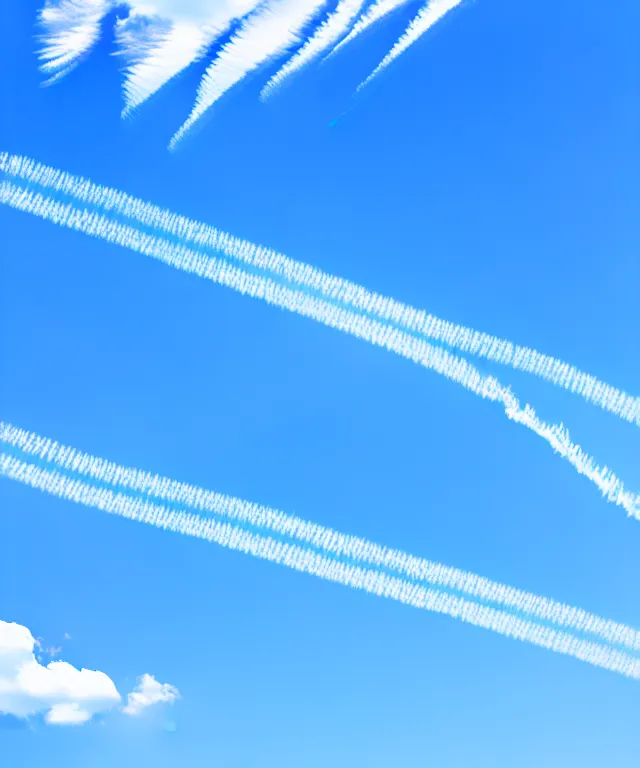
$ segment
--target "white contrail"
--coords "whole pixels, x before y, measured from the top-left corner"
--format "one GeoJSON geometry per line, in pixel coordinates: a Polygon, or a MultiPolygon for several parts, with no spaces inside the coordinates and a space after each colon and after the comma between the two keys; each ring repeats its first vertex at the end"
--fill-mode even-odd
{"type": "Polygon", "coordinates": [[[301,69],[342,36],[354,18],[358,15],[366,0],[340,0],[336,8],[300,49],[276,74],[271,77],[260,93],[260,99],[265,100],[270,96],[281,86],[285,79],[301,69]]]}
{"type": "Polygon", "coordinates": [[[640,426],[640,400],[562,361],[527,347],[447,321],[387,297],[261,246],[236,238],[213,227],[176,214],[117,191],[22,157],[0,152],[0,170],[10,175],[77,199],[177,237],[184,241],[213,250],[293,284],[360,313],[365,313],[413,334],[418,334],[464,352],[529,373],[570,391],[625,420],[640,426]]]}
{"type": "Polygon", "coordinates": [[[46,82],[50,84],[58,80],[70,71],[78,62],[99,40],[101,21],[113,6],[112,0],[48,0],[39,15],[39,22],[44,30],[43,37],[45,44],[38,54],[42,62],[39,68],[50,77],[46,82]]]}
{"type": "Polygon", "coordinates": [[[521,406],[517,398],[493,377],[482,375],[467,361],[391,325],[332,304],[321,298],[279,283],[271,278],[245,271],[222,259],[210,256],[118,222],[99,213],[80,209],[5,181],[0,184],[0,202],[58,224],[127,248],[179,269],[213,281],[292,312],[305,316],[386,349],[437,372],[479,396],[501,403],[507,417],[535,432],[578,471],[592,481],[606,498],[625,509],[628,515],[640,519],[640,497],[625,489],[620,479],[607,467],[601,467],[577,445],[571,442],[568,432],[562,425],[550,425],[539,419],[530,405],[521,406]]]}
{"type": "Polygon", "coordinates": [[[173,150],[195,123],[224,93],[241,80],[251,71],[302,42],[300,32],[314,17],[327,0],[267,0],[266,4],[246,19],[241,28],[217,55],[204,74],[196,96],[196,102],[189,117],[172,138],[169,145],[173,150]]]}
{"type": "Polygon", "coordinates": [[[376,0],[358,20],[348,35],[339,42],[325,58],[328,58],[332,56],[365,30],[380,19],[409,2],[409,0],[376,0]]]}
{"type": "Polygon", "coordinates": [[[196,537],[313,575],[422,609],[452,616],[474,625],[567,655],[634,679],[640,679],[640,659],[634,655],[549,627],[532,622],[504,611],[372,569],[341,561],[306,547],[259,534],[230,523],[175,509],[90,484],[55,471],[27,463],[4,452],[0,452],[0,474],[56,496],[107,512],[174,532],[196,537]]]}
{"type": "Polygon", "coordinates": [[[283,512],[139,470],[121,466],[0,421],[0,442],[26,455],[24,460],[44,462],[65,473],[73,473],[126,492],[133,492],[198,511],[221,516],[232,522],[239,522],[295,540],[303,545],[322,550],[332,556],[344,557],[363,564],[396,572],[401,576],[465,594],[526,615],[538,621],[550,622],[576,632],[593,635],[605,641],[640,652],[640,632],[565,604],[492,581],[475,574],[379,545],[356,536],[347,535],[283,512]]]}
{"type": "Polygon", "coordinates": [[[369,76],[357,87],[358,92],[364,87],[404,52],[448,12],[460,4],[462,0],[430,0],[427,5],[423,7],[409,25],[404,33],[398,40],[391,50],[369,76]]]}

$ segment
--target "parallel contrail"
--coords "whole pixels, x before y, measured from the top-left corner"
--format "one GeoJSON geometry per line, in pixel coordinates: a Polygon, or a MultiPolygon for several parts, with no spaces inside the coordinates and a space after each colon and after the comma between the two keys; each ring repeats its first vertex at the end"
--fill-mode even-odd
{"type": "Polygon", "coordinates": [[[427,4],[422,8],[390,51],[368,77],[358,86],[357,91],[362,89],[404,52],[447,13],[462,2],[462,0],[430,0],[427,4]]]}
{"type": "Polygon", "coordinates": [[[124,467],[0,421],[0,443],[21,453],[25,461],[52,464],[57,471],[85,476],[87,482],[97,482],[123,492],[139,494],[196,511],[217,515],[235,524],[243,523],[326,553],[396,573],[401,577],[428,583],[432,586],[454,591],[517,612],[537,621],[549,622],[578,633],[596,636],[600,640],[640,652],[640,632],[573,607],[480,577],[475,574],[379,545],[356,536],[343,534],[274,509],[228,496],[139,470],[124,467]]]}
{"type": "Polygon", "coordinates": [[[606,467],[601,467],[577,445],[571,442],[567,430],[561,425],[550,425],[539,419],[530,405],[522,407],[516,397],[493,377],[483,376],[468,362],[392,326],[335,305],[308,293],[292,289],[270,278],[243,270],[221,259],[207,255],[124,224],[96,212],[82,210],[4,181],[0,185],[0,201],[23,211],[32,213],[53,222],[122,246],[151,257],[184,271],[190,272],[285,309],[310,318],[394,352],[442,375],[481,397],[501,403],[507,417],[529,428],[548,443],[552,448],[595,484],[606,498],[625,509],[628,515],[640,519],[640,497],[626,489],[618,477],[606,467]]]}
{"type": "Polygon", "coordinates": [[[237,238],[208,225],[192,220],[120,192],[52,168],[29,159],[0,152],[0,172],[75,198],[80,201],[133,220],[145,226],[171,234],[186,242],[210,249],[255,268],[359,313],[364,313],[406,331],[447,345],[455,349],[532,374],[579,395],[589,402],[625,420],[640,426],[640,400],[562,361],[527,347],[441,319],[435,316],[369,290],[359,285],[283,255],[272,250],[237,238]]]}
{"type": "MultiPolygon", "coordinates": [[[[313,575],[422,609],[452,616],[474,625],[567,655],[634,679],[640,679],[640,658],[630,653],[528,620],[507,612],[371,568],[332,557],[325,552],[257,533],[224,520],[216,520],[181,509],[176,509],[106,487],[98,486],[56,470],[34,465],[3,451],[0,455],[0,474],[56,496],[107,512],[182,534],[196,537],[313,575]]],[[[629,628],[621,628],[627,633],[634,632],[629,628]]]]}

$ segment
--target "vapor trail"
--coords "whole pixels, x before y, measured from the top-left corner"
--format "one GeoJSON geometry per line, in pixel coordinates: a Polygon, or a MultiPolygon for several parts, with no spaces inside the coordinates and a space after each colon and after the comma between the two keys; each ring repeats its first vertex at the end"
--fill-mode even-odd
{"type": "Polygon", "coordinates": [[[364,87],[415,42],[450,10],[459,5],[462,0],[430,0],[427,5],[422,8],[390,51],[368,77],[357,87],[358,92],[364,87]]]}
{"type": "Polygon", "coordinates": [[[174,149],[199,118],[228,90],[254,69],[302,42],[301,31],[314,17],[327,0],[270,0],[244,21],[241,28],[222,49],[207,69],[198,88],[195,104],[188,118],[171,139],[169,148],[174,149]]]}
{"type": "Polygon", "coordinates": [[[350,42],[357,36],[377,21],[408,2],[410,0],[376,0],[358,20],[348,35],[341,40],[333,49],[326,58],[331,57],[350,42]]]}
{"type": "Polygon", "coordinates": [[[301,69],[342,36],[353,19],[358,15],[366,0],[340,0],[336,8],[292,58],[272,76],[260,92],[260,99],[265,100],[270,96],[281,86],[285,79],[301,69]]]}
{"type": "Polygon", "coordinates": [[[315,267],[295,260],[267,248],[237,238],[208,225],[192,220],[117,191],[18,156],[0,153],[0,169],[9,175],[75,198],[80,201],[135,221],[143,225],[175,236],[188,243],[212,250],[257,269],[354,311],[392,324],[400,329],[447,345],[462,352],[467,353],[529,373],[574,393],[622,419],[640,426],[640,398],[634,397],[563,361],[489,334],[450,322],[369,290],[357,284],[326,273],[315,267]]]}
{"type": "Polygon", "coordinates": [[[113,514],[175,532],[199,538],[316,576],[419,608],[455,617],[473,625],[481,627],[567,655],[631,678],[640,679],[640,659],[629,653],[526,620],[512,614],[375,570],[333,558],[324,553],[257,533],[225,521],[208,518],[180,509],[174,509],[104,487],[99,487],[57,471],[25,462],[5,452],[0,452],[0,474],[47,493],[113,514]]]}
{"type": "Polygon", "coordinates": [[[0,443],[21,453],[25,461],[52,464],[57,471],[85,476],[88,481],[108,485],[125,493],[134,493],[196,511],[220,516],[233,523],[247,524],[328,554],[394,572],[401,577],[428,583],[432,586],[462,593],[474,598],[517,612],[537,621],[550,622],[574,632],[596,636],[600,640],[640,652],[640,632],[582,610],[478,576],[470,572],[450,567],[394,549],[379,545],[356,536],[343,534],[274,509],[142,471],[121,466],[0,421],[0,443]]]}
{"type": "Polygon", "coordinates": [[[467,361],[391,325],[351,311],[308,293],[293,289],[261,274],[243,270],[222,259],[210,256],[109,218],[97,212],[82,210],[4,181],[0,185],[0,202],[61,225],[127,248],[182,270],[230,287],[239,292],[317,321],[384,348],[437,372],[479,396],[502,404],[508,418],[527,427],[543,439],[558,453],[595,484],[606,498],[625,509],[629,515],[640,519],[640,497],[624,488],[623,484],[610,469],[600,466],[585,452],[570,440],[568,431],[561,425],[550,425],[539,419],[530,405],[521,406],[517,398],[493,377],[482,375],[467,361]]]}

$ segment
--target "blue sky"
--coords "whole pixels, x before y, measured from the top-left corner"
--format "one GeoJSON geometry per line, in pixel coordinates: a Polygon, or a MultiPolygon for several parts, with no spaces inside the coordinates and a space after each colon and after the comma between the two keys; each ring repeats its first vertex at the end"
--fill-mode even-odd
{"type": "MultiPolygon", "coordinates": [[[[87,60],[52,88],[41,89],[34,42],[37,2],[9,0],[4,16],[2,104],[0,149],[24,154],[200,219],[450,319],[554,354],[631,393],[638,393],[638,201],[637,8],[626,0],[605,11],[594,2],[518,4],[495,0],[466,3],[432,30],[354,100],[352,91],[388,51],[419,6],[408,5],[323,66],[310,66],[265,105],[256,98],[266,78],[254,77],[225,96],[173,154],[166,143],[189,112],[206,60],[152,98],[133,119],[121,121],[120,79],[109,30],[87,60]]],[[[305,320],[17,212],[0,209],[3,249],[0,353],[2,418],[98,455],[265,504],[582,607],[639,627],[637,526],[529,433],[504,419],[500,409],[401,359],[305,320]]],[[[112,715],[72,730],[4,720],[1,741],[7,765],[138,765],[324,765],[633,766],[638,759],[637,683],[487,632],[351,591],[195,541],[102,515],[2,480],[0,489],[0,618],[27,626],[76,666],[104,670],[124,694],[144,671],[178,687],[182,700],[138,720],[112,715]]],[[[548,418],[567,424],[574,439],[639,489],[636,429],[545,383],[480,362],[548,418]]]]}

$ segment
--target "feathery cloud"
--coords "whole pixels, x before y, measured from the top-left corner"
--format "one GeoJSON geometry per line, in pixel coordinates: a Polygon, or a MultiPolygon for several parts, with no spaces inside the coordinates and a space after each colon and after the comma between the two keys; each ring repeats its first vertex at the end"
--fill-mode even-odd
{"type": "Polygon", "coordinates": [[[103,672],[84,669],[79,670],[64,661],[52,661],[46,667],[39,663],[34,654],[35,641],[28,628],[19,624],[0,621],[0,712],[23,718],[43,712],[47,723],[59,725],[74,725],[86,722],[96,714],[107,711],[120,703],[120,697],[112,680],[103,672]]]}
{"type": "Polygon", "coordinates": [[[178,689],[171,685],[166,683],[162,684],[157,681],[153,675],[145,674],[138,679],[138,684],[134,690],[128,694],[128,698],[127,705],[122,709],[123,713],[132,716],[137,716],[150,707],[162,703],[173,704],[180,696],[178,689]]]}
{"type": "MultiPolygon", "coordinates": [[[[259,95],[263,100],[273,93],[283,82],[333,45],[335,52],[387,14],[405,4],[408,0],[378,0],[368,5],[366,0],[342,0],[322,18],[321,12],[329,0],[47,0],[38,20],[43,44],[39,52],[42,70],[51,83],[66,75],[99,40],[103,18],[115,9],[119,15],[115,23],[117,52],[125,62],[123,86],[124,106],[122,116],[129,115],[168,82],[214,47],[213,58],[198,87],[194,105],[187,119],[171,139],[169,147],[174,149],[197,121],[221,96],[262,65],[291,53],[290,57],[267,82],[259,95]],[[228,42],[216,50],[215,43],[234,24],[240,25],[228,42]]],[[[385,67],[425,30],[420,13],[376,71],[385,67]]]]}
{"type": "Polygon", "coordinates": [[[358,92],[385,69],[424,34],[447,13],[460,4],[463,0],[430,0],[420,11],[407,28],[405,32],[398,40],[391,50],[369,76],[357,87],[358,92]]]}

